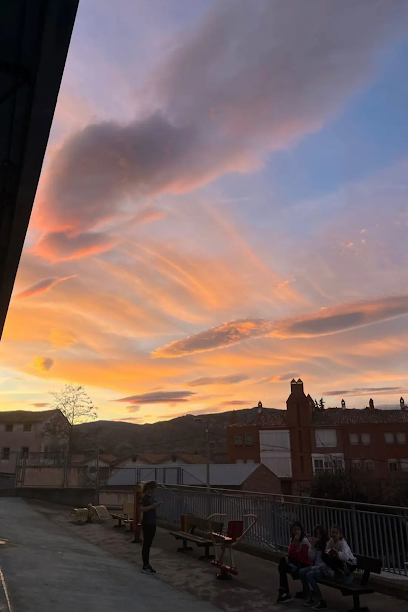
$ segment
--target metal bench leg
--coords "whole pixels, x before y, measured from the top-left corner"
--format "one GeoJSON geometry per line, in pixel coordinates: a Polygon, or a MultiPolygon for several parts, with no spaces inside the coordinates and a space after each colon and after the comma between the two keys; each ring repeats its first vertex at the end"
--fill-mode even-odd
{"type": "Polygon", "coordinates": [[[122,524],[122,520],[118,519],[118,524],[113,527],[118,528],[119,528],[123,526],[122,524]]]}
{"type": "Polygon", "coordinates": [[[354,594],[353,597],[353,601],[354,605],[353,609],[352,609],[347,612],[369,612],[369,608],[364,606],[365,607],[360,607],[360,598],[359,594],[354,594]]]}
{"type": "Polygon", "coordinates": [[[185,540],[183,540],[183,546],[180,548],[178,548],[178,552],[182,552],[191,551],[193,550],[193,548],[187,545],[187,541],[185,540]]]}
{"type": "Polygon", "coordinates": [[[205,545],[205,554],[198,559],[203,560],[215,559],[215,555],[211,555],[209,552],[209,547],[210,549],[211,544],[207,544],[209,545],[205,545]]]}

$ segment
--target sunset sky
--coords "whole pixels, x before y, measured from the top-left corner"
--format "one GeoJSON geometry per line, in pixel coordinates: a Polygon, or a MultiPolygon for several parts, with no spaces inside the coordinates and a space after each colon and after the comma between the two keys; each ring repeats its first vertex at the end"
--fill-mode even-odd
{"type": "Polygon", "coordinates": [[[398,405],[400,396],[408,393],[408,1],[398,0],[81,0],[33,213],[0,348],[0,409],[44,409],[64,383],[83,384],[99,408],[99,417],[144,423],[191,413],[218,412],[255,405],[284,408],[292,377],[304,379],[306,392],[336,407],[344,396],[348,407],[365,407],[372,396],[377,406],[398,405]]]}

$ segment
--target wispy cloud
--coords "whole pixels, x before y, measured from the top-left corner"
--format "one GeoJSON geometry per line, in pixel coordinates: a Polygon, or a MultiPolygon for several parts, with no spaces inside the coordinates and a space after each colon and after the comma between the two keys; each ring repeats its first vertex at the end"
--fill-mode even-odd
{"type": "Polygon", "coordinates": [[[224,401],[219,404],[222,406],[245,406],[250,407],[251,403],[250,401],[246,400],[227,400],[229,401],[224,401]]]}
{"type": "Polygon", "coordinates": [[[285,382],[293,379],[297,379],[299,376],[298,374],[294,372],[290,372],[290,373],[283,374],[274,376],[268,380],[270,381],[268,382],[274,383],[285,382]]]}
{"type": "Polygon", "coordinates": [[[186,402],[196,393],[189,391],[170,391],[168,392],[161,392],[141,394],[118,399],[113,401],[138,405],[153,404],[176,404],[186,402]]]}
{"type": "Polygon", "coordinates": [[[39,403],[32,403],[31,405],[37,408],[42,408],[46,407],[50,405],[49,403],[41,402],[39,403]]]}
{"type": "Polygon", "coordinates": [[[58,278],[52,277],[43,279],[25,290],[16,295],[16,299],[22,299],[35,296],[49,291],[54,287],[61,283],[76,277],[78,275],[73,275],[65,277],[58,278]]]}
{"type": "Polygon", "coordinates": [[[288,338],[309,338],[334,334],[374,324],[408,314],[408,296],[403,295],[364,302],[347,303],[328,308],[324,308],[313,314],[273,321],[261,320],[250,320],[234,321],[224,324],[219,327],[204,331],[182,340],[175,341],[153,352],[153,357],[160,358],[174,358],[186,355],[220,349],[235,345],[249,338],[263,337],[288,338]]]}
{"type": "Polygon", "coordinates": [[[392,395],[396,393],[406,393],[408,392],[407,388],[395,386],[393,387],[372,387],[347,389],[339,390],[334,390],[326,391],[322,394],[325,396],[333,396],[337,397],[346,396],[359,396],[371,394],[374,395],[392,395]]]}
{"type": "Polygon", "coordinates": [[[98,232],[87,232],[77,235],[61,232],[52,232],[44,234],[32,248],[30,252],[52,262],[61,261],[70,261],[102,253],[111,249],[115,244],[115,240],[106,234],[98,232]]]}
{"type": "Polygon", "coordinates": [[[193,380],[187,383],[191,387],[199,386],[214,385],[225,385],[236,384],[246,380],[248,380],[249,376],[244,374],[238,374],[236,375],[225,376],[213,377],[204,377],[193,380]]]}

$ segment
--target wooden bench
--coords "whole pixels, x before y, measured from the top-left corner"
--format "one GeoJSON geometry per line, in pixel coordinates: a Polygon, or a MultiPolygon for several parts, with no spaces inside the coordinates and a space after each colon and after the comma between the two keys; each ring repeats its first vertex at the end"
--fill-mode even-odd
{"type": "MultiPolygon", "coordinates": [[[[186,552],[194,549],[188,545],[188,542],[194,543],[198,547],[204,547],[205,553],[200,559],[213,559],[215,555],[210,555],[209,550],[213,543],[209,530],[210,526],[208,520],[191,515],[182,515],[181,520],[182,530],[168,532],[178,540],[182,540],[182,547],[178,548],[178,552],[186,552]],[[194,532],[197,530],[203,534],[203,536],[198,535],[194,532]]],[[[221,522],[211,521],[211,529],[216,532],[221,532],[224,524],[221,522]]]]}
{"type": "MultiPolygon", "coordinates": [[[[357,569],[363,571],[361,581],[349,584],[339,581],[333,580],[329,578],[321,578],[317,580],[319,584],[339,590],[343,596],[352,596],[354,607],[348,612],[369,612],[369,608],[365,606],[363,607],[360,606],[360,595],[372,594],[376,591],[372,587],[368,585],[371,572],[378,574],[380,574],[382,563],[380,559],[359,555],[355,555],[357,561],[356,565],[357,569]]],[[[296,574],[294,579],[298,579],[296,574]]]]}
{"type": "Polygon", "coordinates": [[[124,502],[122,508],[122,512],[116,513],[111,513],[111,517],[117,520],[118,524],[113,527],[118,528],[124,525],[131,525],[133,521],[134,515],[134,502],[124,502]]]}

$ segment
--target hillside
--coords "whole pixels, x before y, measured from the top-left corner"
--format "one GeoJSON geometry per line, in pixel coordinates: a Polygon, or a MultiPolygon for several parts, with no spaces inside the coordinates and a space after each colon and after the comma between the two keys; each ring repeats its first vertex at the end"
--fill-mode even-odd
{"type": "MultiPolygon", "coordinates": [[[[73,441],[76,452],[83,452],[95,450],[99,447],[100,451],[122,457],[128,456],[134,453],[146,452],[167,453],[172,452],[205,453],[205,422],[197,422],[192,414],[181,417],[152,424],[139,425],[125,422],[109,421],[98,421],[75,426],[73,441]]],[[[209,419],[211,436],[211,456],[214,461],[222,461],[226,457],[225,428],[230,422],[231,411],[204,416],[209,419]]],[[[258,408],[235,410],[238,422],[242,422],[254,419],[257,413],[258,408]]],[[[264,413],[271,412],[276,409],[263,408],[264,413]]]]}

